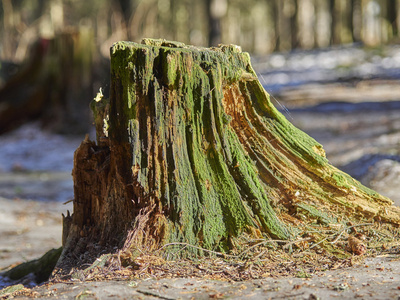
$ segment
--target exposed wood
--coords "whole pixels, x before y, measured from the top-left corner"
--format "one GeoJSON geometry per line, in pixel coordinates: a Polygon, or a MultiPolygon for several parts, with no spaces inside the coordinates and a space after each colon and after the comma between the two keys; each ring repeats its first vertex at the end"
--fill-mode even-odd
{"type": "MultiPolygon", "coordinates": [[[[109,100],[99,95],[92,105],[95,114],[97,142],[85,139],[76,151],[73,170],[75,197],[73,214],[63,256],[64,261],[73,260],[86,251],[95,253],[104,248],[133,254],[142,251],[154,251],[169,243],[183,243],[194,245],[181,252],[182,257],[190,252],[201,253],[200,248],[218,251],[229,251],[234,249],[243,234],[256,238],[274,238],[283,240],[295,237],[308,219],[334,226],[361,221],[400,224],[400,208],[392,206],[392,201],[367,188],[329,163],[320,144],[294,126],[271,104],[269,96],[263,88],[250,64],[250,56],[233,45],[216,48],[197,48],[173,41],[143,39],[142,44],[123,42],[115,43],[111,49],[111,87],[109,100]]],[[[165,252],[174,247],[166,247],[165,252]]]]}

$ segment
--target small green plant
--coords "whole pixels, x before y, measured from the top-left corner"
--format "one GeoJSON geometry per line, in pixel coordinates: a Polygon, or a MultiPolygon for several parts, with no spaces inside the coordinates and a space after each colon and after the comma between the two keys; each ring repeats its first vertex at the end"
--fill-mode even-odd
{"type": "Polygon", "coordinates": [[[310,278],[313,276],[310,274],[302,268],[296,273],[296,277],[299,278],[310,278]]]}

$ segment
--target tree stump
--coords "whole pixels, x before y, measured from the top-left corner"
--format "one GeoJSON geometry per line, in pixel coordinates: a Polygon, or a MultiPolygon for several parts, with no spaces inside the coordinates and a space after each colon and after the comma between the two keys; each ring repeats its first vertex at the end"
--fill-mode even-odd
{"type": "Polygon", "coordinates": [[[251,65],[248,53],[241,52],[240,47],[232,45],[215,48],[198,48],[175,42],[145,39],[141,43],[117,42],[111,47],[111,86],[109,100],[98,94],[92,105],[95,116],[97,142],[85,139],[75,153],[73,174],[75,195],[73,216],[66,218],[68,225],[61,262],[71,260],[84,253],[125,252],[150,252],[161,248],[166,252],[181,244],[192,245],[178,255],[202,254],[202,249],[224,252],[235,250],[244,234],[253,238],[286,240],[293,239],[301,234],[307,222],[332,226],[349,223],[376,222],[400,225],[400,209],[392,205],[392,201],[367,188],[330,164],[321,145],[312,138],[292,125],[272,104],[269,96],[260,83],[251,65]]]}

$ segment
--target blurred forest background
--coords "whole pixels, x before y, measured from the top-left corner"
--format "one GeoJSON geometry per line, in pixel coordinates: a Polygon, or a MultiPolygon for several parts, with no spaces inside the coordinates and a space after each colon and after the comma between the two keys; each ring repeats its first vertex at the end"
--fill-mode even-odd
{"type": "Polygon", "coordinates": [[[398,41],[399,27],[400,0],[207,0],[85,0],[1,0],[0,17],[0,134],[29,119],[40,117],[58,131],[65,130],[75,132],[87,130],[87,126],[80,126],[88,116],[87,105],[99,87],[107,84],[109,49],[113,42],[126,39],[138,42],[144,37],[169,39],[199,46],[214,46],[220,43],[240,45],[244,51],[259,55],[265,55],[275,51],[289,51],[293,49],[311,49],[351,43],[361,43],[367,46],[377,46],[398,41]]]}
{"type": "Polygon", "coordinates": [[[110,45],[115,41],[124,40],[140,41],[143,37],[162,38],[179,41],[199,46],[215,46],[220,43],[241,45],[244,50],[254,54],[262,54],[299,48],[307,49],[345,43],[362,42],[368,45],[376,45],[392,41],[398,37],[399,27],[400,0],[220,0],[88,0],[84,1],[74,0],[1,0],[1,59],[20,61],[24,59],[29,46],[37,37],[52,38],[56,34],[66,30],[89,31],[95,43],[93,47],[99,49],[102,55],[107,56],[110,45]]]}

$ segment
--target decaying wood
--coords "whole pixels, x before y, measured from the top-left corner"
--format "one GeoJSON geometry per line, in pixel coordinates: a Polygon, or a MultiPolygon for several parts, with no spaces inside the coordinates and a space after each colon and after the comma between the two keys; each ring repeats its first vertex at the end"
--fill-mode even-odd
{"type": "MultiPolygon", "coordinates": [[[[321,145],[306,134],[293,126],[272,104],[251,66],[249,55],[233,45],[216,48],[197,48],[174,42],[144,39],[141,44],[120,41],[111,47],[111,79],[110,100],[98,95],[92,105],[96,119],[97,142],[85,139],[75,153],[73,176],[75,194],[74,211],[63,255],[63,259],[72,259],[85,252],[107,247],[113,251],[121,250],[132,254],[156,250],[168,244],[163,250],[168,251],[175,245],[190,244],[180,255],[190,252],[201,253],[201,248],[218,251],[234,250],[239,244],[242,234],[254,238],[287,240],[300,234],[308,223],[322,224],[328,228],[338,228],[348,222],[356,223],[364,220],[400,225],[400,209],[392,205],[392,201],[367,188],[330,164],[321,145]]],[[[315,237],[306,237],[307,242],[315,237]]]]}

